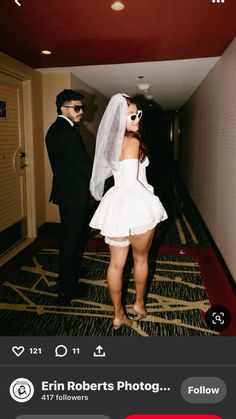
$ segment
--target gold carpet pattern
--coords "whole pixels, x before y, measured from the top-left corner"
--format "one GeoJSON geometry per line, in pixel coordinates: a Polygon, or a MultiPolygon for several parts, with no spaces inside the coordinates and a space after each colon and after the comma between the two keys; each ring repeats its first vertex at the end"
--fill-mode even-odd
{"type": "MultiPolygon", "coordinates": [[[[134,322],[132,328],[122,327],[115,333],[111,327],[113,311],[108,294],[106,278],[106,272],[109,261],[109,253],[105,251],[87,251],[84,255],[84,262],[88,270],[87,275],[80,280],[86,289],[85,295],[81,298],[76,298],[68,305],[59,305],[57,279],[58,249],[42,249],[32,257],[32,263],[22,267],[14,279],[5,281],[1,288],[0,311],[0,329],[1,335],[14,335],[31,336],[35,335],[70,336],[117,336],[208,336],[217,334],[208,328],[204,320],[204,314],[210,307],[202,279],[199,265],[195,257],[180,254],[176,255],[159,255],[156,260],[150,260],[150,275],[148,283],[146,308],[149,316],[138,322],[134,322]]],[[[132,274],[132,259],[129,259],[124,275],[124,302],[128,314],[132,314],[132,307],[135,295],[135,286],[132,274]]]]}

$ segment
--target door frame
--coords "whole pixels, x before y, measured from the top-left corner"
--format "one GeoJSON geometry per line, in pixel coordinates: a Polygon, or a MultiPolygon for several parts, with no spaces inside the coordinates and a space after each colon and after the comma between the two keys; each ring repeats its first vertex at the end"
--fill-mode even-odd
{"type": "MultiPolygon", "coordinates": [[[[17,70],[11,68],[4,64],[0,63],[0,73],[1,73],[19,80],[22,82],[22,87],[23,115],[23,129],[25,148],[27,156],[26,184],[26,191],[27,189],[26,198],[27,224],[27,237],[25,241],[25,246],[23,245],[24,241],[19,244],[20,248],[27,246],[29,243],[29,239],[35,239],[37,236],[36,213],[35,186],[35,176],[34,153],[33,140],[32,95],[32,81],[30,75],[17,70]]],[[[18,244],[12,249],[15,249],[13,253],[15,254],[17,249],[18,244]]],[[[11,254],[11,249],[9,251],[11,254]]]]}

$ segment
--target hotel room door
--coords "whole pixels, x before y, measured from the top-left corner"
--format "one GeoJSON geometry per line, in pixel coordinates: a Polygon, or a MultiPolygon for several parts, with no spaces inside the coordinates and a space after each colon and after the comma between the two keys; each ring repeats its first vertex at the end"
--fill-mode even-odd
{"type": "Polygon", "coordinates": [[[4,253],[24,239],[27,235],[27,216],[26,193],[26,170],[25,159],[24,135],[23,94],[22,80],[0,73],[0,255],[4,253]]]}

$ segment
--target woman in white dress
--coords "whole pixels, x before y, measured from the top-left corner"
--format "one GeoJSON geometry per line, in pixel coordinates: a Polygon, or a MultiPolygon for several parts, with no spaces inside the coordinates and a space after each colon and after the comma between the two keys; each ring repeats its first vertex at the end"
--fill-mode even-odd
{"type": "Polygon", "coordinates": [[[105,237],[105,242],[109,245],[110,255],[110,261],[107,273],[108,288],[114,308],[113,328],[117,329],[123,326],[132,326],[132,321],[127,315],[121,301],[122,293],[122,276],[130,245],[131,245],[134,263],[133,269],[136,293],[132,316],[132,320],[139,320],[147,316],[144,299],[148,274],[148,254],[154,234],[155,225],[167,218],[167,214],[158,197],[153,194],[153,187],[148,184],[146,177],[146,167],[149,163],[144,145],[140,141],[139,127],[142,111],[138,109],[136,104],[126,94],[117,94],[112,97],[106,109],[98,130],[93,170],[90,186],[91,193],[94,198],[101,201],[89,225],[95,229],[99,229],[105,237]],[[113,174],[115,185],[103,196],[105,180],[113,174]]]}

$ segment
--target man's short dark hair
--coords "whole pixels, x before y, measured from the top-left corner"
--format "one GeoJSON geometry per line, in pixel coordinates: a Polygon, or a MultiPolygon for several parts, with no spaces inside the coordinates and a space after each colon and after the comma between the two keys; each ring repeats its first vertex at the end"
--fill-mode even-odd
{"type": "Polygon", "coordinates": [[[77,91],[69,89],[65,89],[57,95],[56,100],[57,113],[60,115],[62,114],[61,108],[65,102],[67,102],[75,100],[81,100],[84,98],[83,94],[82,94],[77,91]]]}

